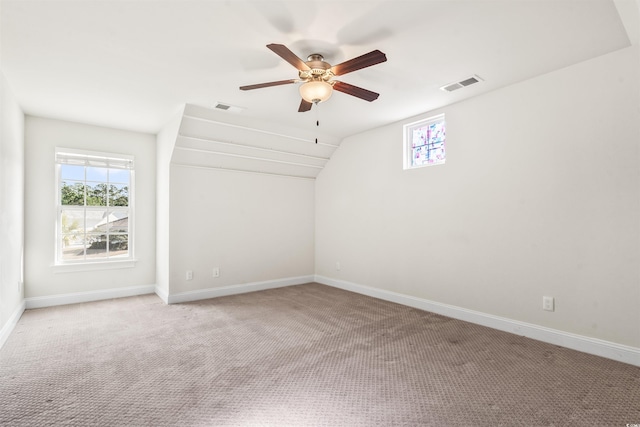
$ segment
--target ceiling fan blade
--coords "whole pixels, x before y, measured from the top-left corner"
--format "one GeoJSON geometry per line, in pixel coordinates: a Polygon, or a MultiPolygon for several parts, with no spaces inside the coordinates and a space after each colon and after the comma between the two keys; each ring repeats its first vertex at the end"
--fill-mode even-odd
{"type": "Polygon", "coordinates": [[[353,85],[339,81],[334,82],[333,89],[362,99],[371,102],[375,100],[379,97],[379,94],[353,85]]]}
{"type": "Polygon", "coordinates": [[[311,110],[312,106],[312,103],[302,99],[299,107],[298,112],[305,112],[311,110]]]}
{"type": "Polygon", "coordinates": [[[271,44],[267,45],[267,49],[268,48],[299,70],[310,70],[310,67],[300,58],[285,46],[281,44],[271,44]]]}
{"type": "Polygon", "coordinates": [[[299,81],[296,79],[291,79],[289,80],[285,80],[263,83],[259,84],[249,85],[239,87],[240,90],[250,90],[274,86],[289,84],[297,83],[299,81]]]}
{"type": "Polygon", "coordinates": [[[337,76],[342,75],[364,68],[384,62],[387,60],[386,55],[382,52],[378,50],[373,51],[368,53],[336,65],[331,68],[332,73],[337,76]]]}

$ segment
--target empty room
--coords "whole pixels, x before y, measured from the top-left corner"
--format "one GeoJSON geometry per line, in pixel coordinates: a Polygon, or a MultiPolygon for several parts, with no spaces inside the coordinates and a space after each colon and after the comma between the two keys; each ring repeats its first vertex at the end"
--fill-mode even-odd
{"type": "Polygon", "coordinates": [[[0,426],[640,426],[640,0],[208,1],[184,0],[0,0],[0,426]]]}

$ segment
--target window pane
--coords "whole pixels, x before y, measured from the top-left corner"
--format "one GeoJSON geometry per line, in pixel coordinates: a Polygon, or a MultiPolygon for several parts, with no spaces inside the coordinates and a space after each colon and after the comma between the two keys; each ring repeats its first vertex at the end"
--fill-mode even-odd
{"type": "Polygon", "coordinates": [[[109,257],[116,257],[121,256],[128,257],[128,234],[117,234],[115,235],[109,235],[109,257]]]}
{"type": "Polygon", "coordinates": [[[128,233],[129,228],[128,219],[128,213],[124,212],[116,212],[111,213],[110,217],[112,220],[109,224],[109,233],[128,233]]]}
{"type": "Polygon", "coordinates": [[[79,210],[63,209],[61,213],[60,224],[61,222],[61,230],[62,234],[84,234],[84,210],[79,210]]]}
{"type": "Polygon", "coordinates": [[[85,187],[82,182],[67,181],[63,181],[61,188],[60,200],[62,205],[73,205],[80,206],[84,205],[84,195],[85,187]]]}
{"type": "Polygon", "coordinates": [[[84,210],[64,209],[61,213],[60,221],[61,227],[60,244],[63,260],[82,260],[84,257],[84,210]]]}
{"type": "Polygon", "coordinates": [[[430,143],[443,143],[445,138],[445,126],[444,122],[437,122],[429,125],[429,137],[430,143]]]}
{"type": "Polygon", "coordinates": [[[121,211],[109,211],[108,214],[106,212],[100,211],[100,213],[95,213],[96,217],[93,221],[97,221],[94,226],[90,231],[96,233],[110,234],[113,233],[128,233],[128,213],[121,211]],[[99,215],[103,216],[98,221],[97,218],[99,215]]]}
{"type": "Polygon", "coordinates": [[[428,139],[427,132],[427,127],[423,127],[421,128],[416,129],[413,131],[412,140],[412,147],[417,147],[422,146],[426,144],[428,139]]]}
{"type": "Polygon", "coordinates": [[[102,209],[96,210],[91,210],[87,209],[86,214],[86,226],[87,232],[94,233],[107,233],[107,224],[111,221],[117,219],[113,215],[109,215],[107,211],[102,209]]]}
{"type": "Polygon", "coordinates": [[[430,150],[429,161],[433,163],[439,163],[445,161],[445,126],[444,122],[439,122],[429,125],[429,146],[430,150]]]}
{"type": "Polygon", "coordinates": [[[130,171],[127,169],[117,169],[109,168],[109,182],[113,183],[117,183],[121,184],[128,185],[130,181],[130,171]]]}
{"type": "Polygon", "coordinates": [[[84,166],[75,165],[61,164],[61,176],[63,180],[68,180],[84,181],[85,177],[84,176],[84,166]]]}
{"type": "Polygon", "coordinates": [[[83,242],[83,233],[77,232],[79,233],[71,233],[62,235],[62,248],[64,249],[76,247],[80,245],[81,246],[83,242]]]}
{"type": "Polygon", "coordinates": [[[107,184],[103,182],[99,183],[95,183],[87,182],[87,196],[86,200],[87,202],[87,206],[107,206],[107,184]]]}
{"type": "Polygon", "coordinates": [[[428,160],[427,153],[428,155],[428,150],[426,150],[425,146],[420,146],[413,149],[412,164],[414,166],[421,166],[427,164],[428,164],[428,160]]]}
{"type": "Polygon", "coordinates": [[[109,187],[109,206],[129,206],[129,187],[125,184],[111,184],[109,187]]]}
{"type": "Polygon", "coordinates": [[[99,258],[107,258],[107,236],[105,235],[91,233],[87,234],[86,247],[86,256],[87,260],[99,258]]]}
{"type": "Polygon", "coordinates": [[[106,182],[108,175],[108,168],[94,167],[86,167],[86,180],[91,181],[106,182]]]}
{"type": "Polygon", "coordinates": [[[62,235],[62,260],[67,261],[76,261],[84,259],[84,240],[81,235],[62,235]]]}

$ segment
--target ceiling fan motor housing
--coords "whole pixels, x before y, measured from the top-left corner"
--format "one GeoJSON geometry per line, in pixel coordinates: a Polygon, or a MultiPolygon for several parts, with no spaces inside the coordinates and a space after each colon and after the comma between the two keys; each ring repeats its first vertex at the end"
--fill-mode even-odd
{"type": "Polygon", "coordinates": [[[330,71],[331,66],[329,63],[325,62],[323,56],[319,54],[312,54],[307,57],[307,61],[305,63],[311,70],[299,70],[299,78],[306,80],[322,80],[327,81],[335,75],[330,71]]]}

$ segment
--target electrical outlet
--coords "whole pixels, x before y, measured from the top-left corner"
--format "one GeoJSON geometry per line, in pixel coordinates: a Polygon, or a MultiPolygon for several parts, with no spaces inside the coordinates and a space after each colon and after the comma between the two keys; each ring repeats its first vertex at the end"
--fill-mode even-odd
{"type": "Polygon", "coordinates": [[[193,271],[189,270],[187,270],[186,273],[186,280],[192,280],[193,278],[193,271]]]}
{"type": "Polygon", "coordinates": [[[550,296],[543,296],[543,310],[548,311],[554,311],[554,298],[550,296]]]}
{"type": "Polygon", "coordinates": [[[216,268],[213,268],[213,276],[214,278],[218,278],[220,275],[220,269],[218,267],[214,267],[216,268]]]}
{"type": "Polygon", "coordinates": [[[340,262],[336,262],[336,263],[335,267],[337,271],[340,271],[341,269],[341,264],[340,262]]]}

